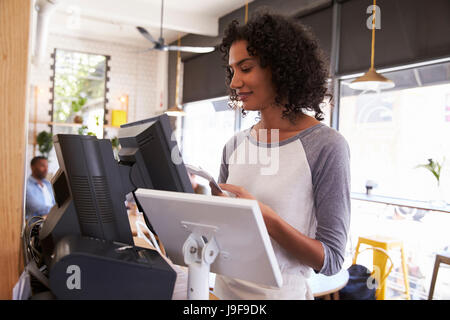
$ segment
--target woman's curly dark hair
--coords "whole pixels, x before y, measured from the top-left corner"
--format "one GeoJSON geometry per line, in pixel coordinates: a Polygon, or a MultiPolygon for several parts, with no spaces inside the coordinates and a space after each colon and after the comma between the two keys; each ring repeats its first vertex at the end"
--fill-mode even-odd
{"type": "MultiPolygon", "coordinates": [[[[283,100],[288,101],[284,105],[283,118],[287,118],[294,124],[296,119],[306,111],[313,111],[317,120],[323,120],[323,114],[321,107],[325,96],[332,97],[327,92],[327,67],[317,41],[310,31],[297,20],[264,11],[255,13],[246,25],[239,26],[239,21],[233,20],[224,32],[224,37],[220,46],[226,68],[226,82],[229,89],[231,103],[236,103],[237,97],[235,90],[230,88],[232,73],[228,66],[230,48],[235,41],[244,40],[248,42],[247,50],[251,56],[259,56],[261,68],[270,67],[272,78],[277,94],[274,102],[280,106],[283,100]]],[[[242,110],[244,116],[246,111],[242,110]]]]}

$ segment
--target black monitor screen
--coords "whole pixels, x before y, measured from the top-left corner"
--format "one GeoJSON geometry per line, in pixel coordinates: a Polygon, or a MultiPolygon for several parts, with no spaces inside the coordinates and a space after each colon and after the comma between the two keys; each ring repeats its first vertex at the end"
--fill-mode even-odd
{"type": "Polygon", "coordinates": [[[61,208],[66,201],[70,198],[70,193],[66,177],[64,173],[65,172],[60,169],[59,168],[57,172],[52,179],[52,183],[55,199],[56,204],[61,208]]]}
{"type": "Polygon", "coordinates": [[[191,193],[194,192],[175,139],[172,136],[172,132],[168,116],[166,114],[137,122],[122,125],[119,134],[119,140],[121,147],[119,157],[122,164],[133,165],[135,171],[132,175],[133,184],[138,188],[142,188],[191,193]]]}

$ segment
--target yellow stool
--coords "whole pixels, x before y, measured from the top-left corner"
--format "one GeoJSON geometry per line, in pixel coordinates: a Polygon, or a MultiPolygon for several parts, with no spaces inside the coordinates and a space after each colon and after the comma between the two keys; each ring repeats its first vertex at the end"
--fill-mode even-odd
{"type": "MultiPolygon", "coordinates": [[[[353,260],[353,265],[356,264],[356,260],[359,254],[365,251],[371,250],[378,253],[377,260],[380,261],[381,259],[380,255],[384,255],[386,261],[389,260],[389,268],[386,267],[386,262],[384,265],[386,271],[381,276],[380,268],[374,262],[374,267],[371,274],[371,278],[376,280],[376,284],[377,286],[375,294],[375,299],[380,299],[380,292],[379,288],[383,286],[393,267],[393,262],[387,251],[381,248],[371,246],[366,248],[363,250],[355,252],[355,256],[353,260]]],[[[367,281],[367,285],[370,289],[369,285],[371,286],[374,284],[370,284],[367,281]]]]}
{"type": "MultiPolygon", "coordinates": [[[[357,255],[360,253],[359,249],[361,244],[365,244],[376,248],[380,248],[388,252],[392,249],[396,248],[400,248],[401,254],[402,266],[405,289],[404,293],[407,300],[410,300],[409,287],[408,272],[406,263],[406,259],[403,246],[403,242],[398,239],[382,236],[372,236],[370,237],[359,237],[358,242],[356,248],[355,255],[353,259],[353,264],[356,264],[357,255]]],[[[373,259],[374,271],[376,266],[380,273],[380,279],[384,279],[386,275],[386,268],[387,260],[388,256],[374,249],[373,255],[373,259]]],[[[382,281],[376,291],[377,300],[384,300],[386,292],[386,281],[382,281]]]]}

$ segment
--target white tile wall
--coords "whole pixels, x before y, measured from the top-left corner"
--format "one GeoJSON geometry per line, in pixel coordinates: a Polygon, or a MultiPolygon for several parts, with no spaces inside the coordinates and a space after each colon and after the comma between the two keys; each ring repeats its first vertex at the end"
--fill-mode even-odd
{"type": "MultiPolygon", "coordinates": [[[[34,118],[35,102],[34,85],[40,89],[37,101],[37,120],[44,122],[51,119],[48,113],[51,109],[50,100],[52,83],[49,79],[52,75],[51,67],[53,60],[50,56],[56,48],[107,55],[111,57],[109,64],[110,68],[107,99],[109,99],[107,106],[108,110],[120,108],[119,97],[124,94],[129,94],[129,122],[144,119],[162,113],[167,107],[167,70],[168,56],[166,52],[154,51],[142,52],[146,49],[111,42],[88,40],[58,35],[50,34],[48,40],[47,53],[43,62],[37,66],[32,63],[30,72],[29,117],[31,123],[34,118]]],[[[30,123],[29,128],[27,158],[27,165],[33,156],[33,139],[34,125],[30,123]]],[[[56,158],[51,155],[50,172],[55,171],[58,167],[56,158]]],[[[117,135],[117,129],[106,129],[106,137],[110,138],[117,135]]],[[[50,129],[46,124],[37,124],[37,132],[50,129]]],[[[105,117],[110,120],[111,112],[105,117]]],[[[40,154],[37,150],[36,155],[40,154]]]]}

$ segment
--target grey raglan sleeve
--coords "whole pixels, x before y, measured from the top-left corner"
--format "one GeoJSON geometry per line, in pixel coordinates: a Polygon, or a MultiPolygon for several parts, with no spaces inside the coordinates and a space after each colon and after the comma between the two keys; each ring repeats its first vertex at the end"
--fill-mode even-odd
{"type": "Polygon", "coordinates": [[[348,145],[344,138],[337,134],[327,145],[322,147],[312,171],[313,177],[313,183],[314,201],[316,213],[317,225],[315,238],[321,242],[324,250],[324,262],[321,271],[315,271],[327,275],[333,275],[340,271],[344,260],[345,252],[350,221],[351,200],[350,199],[350,153],[348,145]]]}
{"type": "Polygon", "coordinates": [[[223,149],[222,157],[219,174],[218,183],[226,183],[228,176],[228,160],[226,154],[227,145],[225,145],[223,149]]]}
{"type": "Polygon", "coordinates": [[[246,135],[246,131],[241,131],[229,139],[225,145],[223,149],[219,175],[218,183],[226,183],[229,175],[229,165],[233,154],[238,147],[245,139],[246,135]]]}

